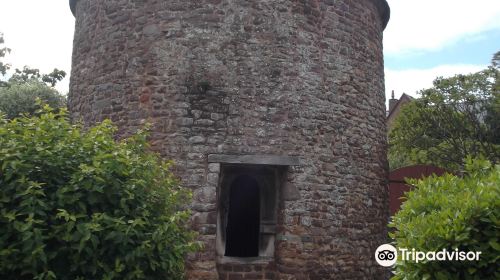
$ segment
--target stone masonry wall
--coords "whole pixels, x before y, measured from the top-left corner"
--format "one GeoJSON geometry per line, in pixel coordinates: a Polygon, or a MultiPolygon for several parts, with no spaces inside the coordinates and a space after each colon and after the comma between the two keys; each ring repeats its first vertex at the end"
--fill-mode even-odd
{"type": "Polygon", "coordinates": [[[188,257],[188,279],[384,279],[384,271],[373,260],[374,250],[385,241],[388,210],[386,183],[386,138],[382,32],[385,25],[381,0],[116,0],[73,0],[76,22],[69,101],[71,116],[90,124],[109,118],[118,126],[120,135],[130,134],[147,122],[153,123],[151,138],[152,148],[176,163],[175,171],[185,186],[194,190],[192,227],[199,231],[206,250],[188,257]],[[206,161],[209,154],[289,155],[302,157],[306,165],[288,168],[286,188],[280,197],[275,257],[272,262],[259,265],[217,264],[215,255],[216,205],[220,166],[206,161]]]}

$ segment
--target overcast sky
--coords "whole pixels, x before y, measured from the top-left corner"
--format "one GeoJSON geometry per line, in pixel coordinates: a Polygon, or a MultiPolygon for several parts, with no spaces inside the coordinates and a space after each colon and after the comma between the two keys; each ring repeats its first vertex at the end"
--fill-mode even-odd
{"type": "MultiPolygon", "coordinates": [[[[391,19],[384,33],[384,44],[386,83],[386,96],[389,97],[391,90],[395,90],[397,98],[403,91],[412,95],[418,90],[432,86],[433,79],[437,76],[449,76],[454,74],[475,72],[486,67],[490,62],[492,55],[500,49],[500,0],[388,0],[391,10],[391,19]]],[[[12,64],[13,68],[22,68],[25,64],[47,73],[56,67],[70,73],[74,19],[70,11],[67,0],[0,0],[0,32],[4,33],[5,44],[12,49],[12,53],[4,60],[12,64]]],[[[65,94],[68,90],[69,78],[67,78],[56,87],[65,94]]]]}
{"type": "Polygon", "coordinates": [[[403,91],[412,95],[418,90],[432,86],[432,82],[436,76],[450,76],[460,73],[466,74],[480,70],[488,66],[494,53],[500,50],[500,0],[388,0],[391,10],[391,19],[384,33],[384,43],[386,86],[386,98],[391,90],[395,90],[397,98],[403,91]]]}

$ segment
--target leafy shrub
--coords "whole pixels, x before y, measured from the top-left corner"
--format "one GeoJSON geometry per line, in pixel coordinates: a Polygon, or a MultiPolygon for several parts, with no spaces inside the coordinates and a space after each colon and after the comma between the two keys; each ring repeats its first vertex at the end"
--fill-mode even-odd
{"type": "Polygon", "coordinates": [[[188,202],[189,194],[180,187],[169,171],[170,163],[161,161],[157,155],[148,151],[145,132],[140,132],[127,140],[116,141],[113,137],[116,128],[106,121],[88,130],[69,123],[64,110],[59,113],[52,113],[47,107],[37,117],[25,117],[0,122],[0,279],[181,279],[183,272],[185,255],[198,247],[193,241],[194,234],[185,227],[189,213],[180,208],[188,202]]]}
{"type": "Polygon", "coordinates": [[[441,177],[430,177],[420,181],[411,181],[417,187],[407,194],[407,200],[402,206],[401,210],[395,215],[391,224],[397,231],[391,234],[399,248],[414,249],[425,252],[446,250],[450,252],[455,250],[464,251],[482,252],[479,261],[438,261],[420,262],[398,261],[396,265],[396,276],[392,279],[500,279],[500,272],[498,264],[500,257],[500,165],[493,166],[487,161],[478,160],[474,161],[468,159],[466,166],[467,173],[463,178],[448,174],[441,177]]]}
{"type": "Polygon", "coordinates": [[[33,80],[27,82],[19,83],[11,82],[7,87],[0,87],[0,112],[4,113],[9,120],[19,116],[23,113],[32,114],[41,107],[37,105],[36,99],[39,99],[53,108],[62,108],[66,106],[66,102],[65,97],[58,93],[55,89],[48,86],[42,82],[33,80]]]}

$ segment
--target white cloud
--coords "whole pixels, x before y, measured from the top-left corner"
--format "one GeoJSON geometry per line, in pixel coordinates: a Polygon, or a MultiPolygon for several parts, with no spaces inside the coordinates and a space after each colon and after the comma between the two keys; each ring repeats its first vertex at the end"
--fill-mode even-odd
{"type": "Polygon", "coordinates": [[[441,65],[436,67],[427,69],[413,69],[397,70],[385,69],[386,93],[386,98],[390,98],[390,94],[393,89],[395,92],[395,97],[398,99],[403,92],[416,97],[416,92],[423,89],[432,87],[433,80],[438,76],[449,77],[459,74],[467,74],[477,72],[487,67],[487,65],[441,65]]]}
{"type": "MultiPolygon", "coordinates": [[[[21,68],[26,65],[31,67],[40,69],[43,74],[49,72],[56,68],[66,71],[69,77],[71,66],[71,60],[74,25],[74,19],[69,7],[68,1],[11,0],[0,0],[0,32],[4,33],[5,45],[13,50],[3,61],[11,63],[13,68],[21,68]]],[[[57,85],[58,90],[64,93],[68,92],[69,82],[68,77],[57,85]]]]}
{"type": "Polygon", "coordinates": [[[384,46],[386,54],[397,55],[403,55],[412,52],[439,50],[462,39],[473,37],[482,32],[496,29],[500,29],[500,1],[496,0],[417,0],[388,0],[391,10],[391,18],[387,27],[384,33],[384,46]]]}

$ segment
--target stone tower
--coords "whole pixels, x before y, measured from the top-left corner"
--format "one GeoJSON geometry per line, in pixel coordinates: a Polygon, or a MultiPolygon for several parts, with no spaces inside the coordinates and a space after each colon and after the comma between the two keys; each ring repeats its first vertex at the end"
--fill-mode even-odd
{"type": "Polygon", "coordinates": [[[192,227],[200,233],[199,238],[206,246],[203,251],[188,257],[188,279],[382,279],[384,271],[374,261],[374,251],[386,238],[386,224],[388,219],[385,109],[382,34],[389,17],[389,7],[384,0],[71,0],[70,5],[76,19],[69,102],[71,116],[90,124],[109,118],[117,125],[122,136],[133,132],[147,122],[152,123],[151,144],[164,157],[176,161],[175,172],[194,193],[192,227]]]}

